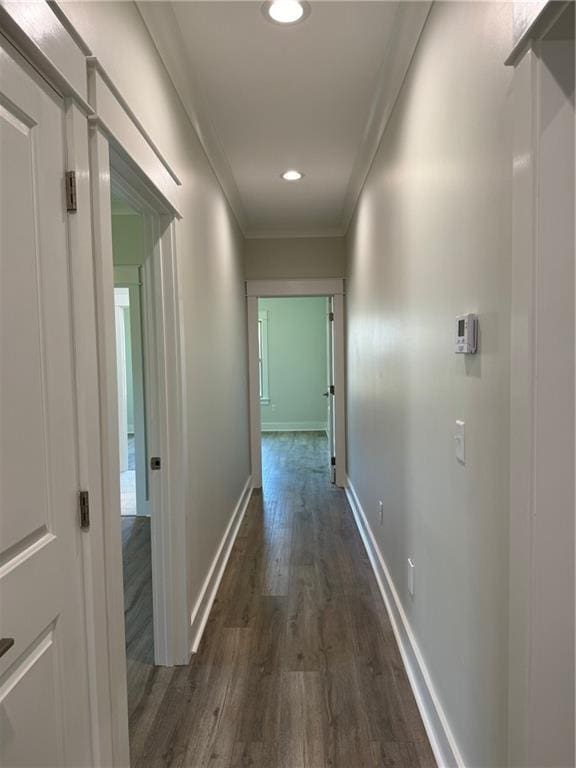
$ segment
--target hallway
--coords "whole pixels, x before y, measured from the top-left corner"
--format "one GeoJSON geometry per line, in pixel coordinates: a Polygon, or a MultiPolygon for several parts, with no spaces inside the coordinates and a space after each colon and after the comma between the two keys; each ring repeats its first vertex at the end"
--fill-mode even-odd
{"type": "Polygon", "coordinates": [[[264,492],[253,496],[235,544],[199,650],[188,667],[153,669],[143,698],[131,715],[132,766],[187,766],[259,766],[267,768],[317,768],[328,765],[349,768],[384,765],[422,768],[435,764],[380,595],[343,491],[331,485],[325,468],[326,437],[319,433],[273,433],[263,436],[264,492]]]}

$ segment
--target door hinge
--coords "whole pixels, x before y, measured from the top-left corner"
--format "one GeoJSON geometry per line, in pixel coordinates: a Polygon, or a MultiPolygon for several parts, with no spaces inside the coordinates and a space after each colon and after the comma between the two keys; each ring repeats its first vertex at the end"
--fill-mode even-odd
{"type": "Polygon", "coordinates": [[[67,171],[65,175],[66,203],[67,212],[77,212],[77,202],[76,179],[75,171],[67,171]]]}
{"type": "Polygon", "coordinates": [[[84,531],[90,527],[89,491],[80,491],[79,494],[80,526],[84,531]]]}
{"type": "Polygon", "coordinates": [[[330,390],[330,394],[333,395],[335,394],[335,387],[334,385],[330,385],[329,390],[330,390]]]}
{"type": "Polygon", "coordinates": [[[331,466],[334,467],[335,467],[336,463],[336,458],[337,457],[333,456],[331,458],[331,466]]]}
{"type": "Polygon", "coordinates": [[[332,323],[334,320],[334,312],[330,311],[332,312],[329,312],[329,319],[332,323]]]}

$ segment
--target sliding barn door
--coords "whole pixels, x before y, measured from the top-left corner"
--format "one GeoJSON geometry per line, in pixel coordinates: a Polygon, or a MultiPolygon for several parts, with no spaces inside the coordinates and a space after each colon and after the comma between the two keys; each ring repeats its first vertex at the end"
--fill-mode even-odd
{"type": "Polygon", "coordinates": [[[65,195],[64,115],[62,102],[0,37],[0,579],[0,765],[15,768],[22,766],[86,766],[92,764],[81,546],[78,507],[78,473],[71,312],[71,288],[68,259],[65,195]]]}

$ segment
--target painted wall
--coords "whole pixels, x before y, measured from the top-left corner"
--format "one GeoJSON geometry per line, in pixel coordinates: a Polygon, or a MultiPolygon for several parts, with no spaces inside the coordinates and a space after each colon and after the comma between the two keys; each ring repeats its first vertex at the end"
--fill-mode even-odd
{"type": "MultiPolygon", "coordinates": [[[[140,266],[143,261],[143,234],[141,217],[137,215],[129,215],[123,214],[115,215],[113,210],[112,220],[113,266],[140,266]]],[[[127,381],[127,415],[128,429],[129,433],[134,433],[134,393],[132,367],[132,353],[130,311],[125,311],[125,338],[127,381]]]]}
{"type": "Polygon", "coordinates": [[[344,277],[346,270],[346,244],[344,237],[294,237],[292,238],[280,238],[246,239],[244,249],[244,267],[246,279],[320,278],[344,277]]]}
{"type": "Polygon", "coordinates": [[[243,268],[243,239],[236,222],[135,4],[128,2],[64,3],[61,8],[96,55],[144,127],[182,181],[178,204],[183,217],[177,226],[177,248],[181,295],[180,300],[184,331],[185,403],[187,476],[186,509],[188,519],[189,585],[190,610],[194,606],[211,563],[249,474],[246,314],[243,268]]]}
{"type": "Polygon", "coordinates": [[[266,312],[267,319],[269,391],[269,403],[263,404],[261,410],[263,431],[302,429],[326,429],[327,419],[327,399],[321,394],[327,390],[327,300],[321,297],[301,298],[260,299],[259,312],[266,312]]]}
{"type": "Polygon", "coordinates": [[[508,113],[508,96],[512,73],[503,63],[512,46],[511,4],[435,2],[354,215],[349,235],[348,328],[348,472],[377,541],[450,728],[467,766],[502,766],[507,764],[507,571],[509,492],[509,343],[512,157],[508,113]],[[454,321],[457,314],[477,311],[480,319],[480,353],[470,358],[454,354],[454,321]],[[457,418],[466,421],[466,465],[456,461],[453,435],[457,418]],[[415,595],[408,594],[408,557],[415,561],[415,595]],[[378,522],[377,500],[384,500],[384,521],[378,522]]]}
{"type": "Polygon", "coordinates": [[[113,257],[115,266],[138,266],[142,265],[144,257],[143,234],[143,226],[141,217],[137,214],[133,215],[123,214],[115,215],[113,212],[112,219],[113,257]]]}

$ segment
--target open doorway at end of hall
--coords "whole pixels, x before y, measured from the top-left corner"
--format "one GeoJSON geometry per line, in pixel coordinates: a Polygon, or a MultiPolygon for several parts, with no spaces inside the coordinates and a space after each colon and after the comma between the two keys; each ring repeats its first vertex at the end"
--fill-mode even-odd
{"type": "Polygon", "coordinates": [[[144,222],[142,214],[132,208],[119,191],[112,190],[112,234],[114,273],[114,300],[118,397],[118,439],[119,443],[125,621],[129,715],[133,712],[141,698],[142,671],[154,664],[154,639],[150,501],[147,466],[147,447],[145,321],[144,265],[145,261],[144,222]]]}
{"type": "Polygon", "coordinates": [[[319,481],[334,482],[333,447],[334,428],[332,343],[331,298],[319,296],[258,298],[258,352],[263,484],[270,491],[271,486],[294,473],[310,473],[319,481]]]}

